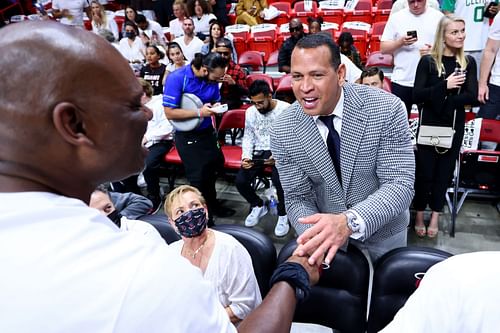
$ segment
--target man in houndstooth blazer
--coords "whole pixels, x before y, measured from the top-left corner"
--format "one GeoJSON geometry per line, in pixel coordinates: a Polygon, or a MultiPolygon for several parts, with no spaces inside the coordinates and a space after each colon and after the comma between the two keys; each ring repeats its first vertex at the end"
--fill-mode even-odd
{"type": "Polygon", "coordinates": [[[315,35],[306,36],[297,45],[292,54],[292,88],[298,100],[275,121],[271,136],[271,148],[285,193],[286,207],[290,221],[299,235],[299,254],[311,254],[310,262],[323,259],[324,254],[328,253],[325,262],[329,263],[337,250],[351,237],[357,239],[356,244],[367,249],[373,261],[392,248],[406,245],[406,231],[409,221],[409,206],[413,197],[414,175],[414,157],[406,113],[398,98],[379,89],[344,82],[345,68],[341,63],[338,48],[329,37],[315,35]],[[333,113],[336,117],[333,121],[334,127],[340,135],[340,157],[341,183],[338,178],[326,144],[329,129],[316,118],[320,115],[329,115],[333,113]]]}

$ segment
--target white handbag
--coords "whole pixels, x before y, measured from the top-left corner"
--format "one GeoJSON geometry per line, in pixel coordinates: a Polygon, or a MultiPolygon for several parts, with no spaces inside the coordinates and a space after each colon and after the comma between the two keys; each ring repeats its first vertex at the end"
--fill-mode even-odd
{"type": "Polygon", "coordinates": [[[453,127],[422,125],[423,111],[422,111],[420,119],[419,130],[417,141],[417,144],[424,145],[433,146],[438,154],[442,154],[446,153],[450,149],[452,145],[453,139],[455,132],[455,128],[454,130],[456,115],[456,109],[454,112],[453,127]],[[438,148],[445,148],[445,150],[443,151],[438,150],[438,148]]]}

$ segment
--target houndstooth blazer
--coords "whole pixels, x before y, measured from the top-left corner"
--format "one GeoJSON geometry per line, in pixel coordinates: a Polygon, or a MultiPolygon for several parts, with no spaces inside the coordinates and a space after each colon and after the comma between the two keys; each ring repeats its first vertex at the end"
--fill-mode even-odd
{"type": "Polygon", "coordinates": [[[409,222],[409,206],[413,197],[415,167],[414,156],[406,112],[398,98],[379,89],[375,89],[360,85],[347,83],[343,86],[344,94],[344,106],[342,119],[340,160],[341,164],[342,186],[340,185],[326,145],[322,139],[312,116],[305,114],[299,103],[295,102],[275,120],[271,134],[271,148],[285,194],[285,201],[288,217],[298,234],[302,234],[309,226],[298,223],[298,218],[318,213],[341,213],[351,208],[362,217],[366,224],[365,240],[369,238],[370,242],[383,240],[405,229],[409,222]]]}

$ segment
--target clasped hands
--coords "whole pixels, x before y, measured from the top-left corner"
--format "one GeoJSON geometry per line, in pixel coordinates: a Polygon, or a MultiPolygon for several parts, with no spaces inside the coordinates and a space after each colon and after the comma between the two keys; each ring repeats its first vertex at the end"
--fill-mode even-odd
{"type": "Polygon", "coordinates": [[[311,228],[307,229],[304,233],[297,238],[298,245],[293,255],[304,256],[308,256],[308,261],[310,265],[317,265],[322,264],[329,265],[340,247],[345,244],[352,232],[347,225],[347,217],[343,214],[328,214],[319,213],[298,219],[299,223],[308,224],[314,224],[311,228]]]}

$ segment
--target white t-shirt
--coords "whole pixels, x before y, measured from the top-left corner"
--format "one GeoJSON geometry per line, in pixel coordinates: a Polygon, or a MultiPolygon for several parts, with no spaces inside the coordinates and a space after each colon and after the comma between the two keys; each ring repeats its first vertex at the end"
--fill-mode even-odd
{"type": "Polygon", "coordinates": [[[211,13],[209,14],[203,14],[201,18],[196,17],[198,16],[193,16],[191,17],[194,23],[195,29],[195,33],[199,33],[199,32],[204,34],[207,36],[209,35],[209,31],[210,23],[209,25],[210,20],[217,19],[215,15],[211,13]]]}
{"type": "Polygon", "coordinates": [[[117,24],[114,19],[114,15],[107,15],[107,21],[105,26],[97,26],[95,22],[91,20],[92,30],[94,33],[99,34],[99,31],[104,29],[108,30],[112,32],[115,38],[115,42],[119,40],[119,35],[118,28],[117,24]]]}
{"type": "Polygon", "coordinates": [[[266,114],[261,114],[254,105],[248,108],[245,114],[245,129],[242,141],[242,159],[245,158],[252,159],[252,155],[255,150],[270,150],[270,133],[274,120],[285,110],[291,105],[289,103],[279,100],[274,100],[277,102],[275,108],[266,114]]]}
{"type": "Polygon", "coordinates": [[[155,242],[165,242],[159,233],[154,226],[146,222],[137,220],[132,220],[128,219],[124,216],[122,216],[121,221],[120,230],[127,232],[132,232],[137,233],[155,242]]]}
{"type": "MultiPolygon", "coordinates": [[[[215,291],[219,298],[220,303],[225,307],[229,306],[233,312],[238,318],[243,319],[262,302],[258,284],[253,269],[251,258],[247,251],[236,239],[229,235],[218,231],[213,230],[215,237],[215,245],[204,274],[204,278],[212,283],[215,291]]],[[[181,253],[184,242],[182,239],[169,245],[178,253],[181,253]]],[[[205,329],[203,332],[212,332],[205,329]]]]}
{"type": "Polygon", "coordinates": [[[189,63],[193,60],[195,53],[197,53],[201,52],[201,49],[204,44],[198,37],[194,36],[193,38],[188,45],[186,45],[184,40],[184,36],[182,36],[175,39],[174,42],[178,43],[182,50],[184,55],[186,58],[188,63],[189,63]]]}
{"type": "Polygon", "coordinates": [[[139,28],[139,33],[146,33],[146,34],[150,39],[152,36],[152,32],[154,31],[158,37],[160,42],[164,43],[165,45],[166,41],[165,36],[162,29],[161,25],[157,22],[153,20],[148,20],[148,26],[146,30],[143,30],[139,28]]]}
{"type": "Polygon", "coordinates": [[[142,52],[144,46],[141,40],[138,36],[136,36],[132,44],[133,45],[129,45],[128,40],[128,38],[122,38],[119,42],[119,46],[118,48],[121,54],[130,62],[137,61],[135,60],[140,60],[140,61],[144,60],[144,55],[142,52]]]}
{"type": "Polygon", "coordinates": [[[342,54],[340,54],[341,59],[341,63],[345,65],[346,69],[346,75],[345,79],[347,82],[354,83],[361,77],[362,71],[346,56],[342,54]]]}
{"type": "Polygon", "coordinates": [[[21,193],[0,193],[0,260],[2,267],[0,278],[0,332],[32,333],[37,332],[65,333],[70,332],[149,332],[232,332],[236,331],[207,281],[203,279],[198,269],[173,251],[163,242],[153,242],[137,232],[122,232],[107,218],[81,201],[46,192],[25,192],[21,193]]]}
{"type": "MultiPolygon", "coordinates": [[[[500,86],[500,49],[497,51],[495,61],[492,68],[489,83],[496,86],[500,86]]],[[[496,41],[500,41],[500,15],[496,15],[491,26],[488,37],[489,38],[496,41]]]]}
{"type": "Polygon", "coordinates": [[[90,6],[90,2],[87,0],[52,0],[52,8],[62,11],[62,10],[66,9],[70,12],[70,17],[64,17],[60,19],[60,22],[67,25],[80,26],[84,26],[83,19],[84,9],[90,6]]]}
{"type": "Polygon", "coordinates": [[[182,22],[177,18],[175,19],[170,21],[169,24],[169,30],[172,37],[173,35],[173,38],[176,38],[184,35],[184,32],[182,28],[182,22]]]}
{"type": "Polygon", "coordinates": [[[172,125],[165,115],[163,104],[163,94],[152,96],[151,100],[144,105],[151,109],[153,113],[153,117],[148,123],[147,131],[144,135],[147,141],[145,145],[147,148],[160,141],[173,140],[174,129],[172,125]]]}
{"type": "Polygon", "coordinates": [[[430,268],[422,280],[418,288],[396,315],[394,319],[381,333],[420,333],[424,332],[435,333],[483,333],[498,332],[500,325],[499,307],[500,293],[500,286],[498,282],[500,275],[500,252],[476,252],[454,256],[430,268]]]}
{"type": "Polygon", "coordinates": [[[435,34],[438,23],[443,14],[433,8],[427,7],[424,13],[418,16],[411,13],[408,8],[403,9],[391,15],[390,16],[384,30],[381,41],[393,41],[407,35],[407,31],[417,30],[418,41],[411,45],[407,46],[403,46],[394,51],[394,67],[391,78],[391,81],[406,87],[413,87],[417,66],[420,59],[419,49],[425,46],[425,44],[434,45],[435,34]]]}

